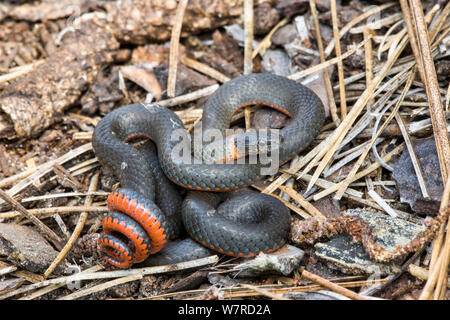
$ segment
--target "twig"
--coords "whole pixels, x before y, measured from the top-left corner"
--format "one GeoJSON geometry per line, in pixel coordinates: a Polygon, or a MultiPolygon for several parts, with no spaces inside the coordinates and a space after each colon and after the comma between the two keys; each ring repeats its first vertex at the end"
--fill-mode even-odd
{"type": "Polygon", "coordinates": [[[142,279],[144,275],[140,274],[135,274],[133,275],[132,275],[113,280],[79,291],[73,293],[60,298],[57,300],[72,300],[76,299],[107,289],[111,287],[130,282],[142,279]]]}
{"type": "MultiPolygon", "coordinates": [[[[314,0],[309,0],[310,7],[314,22],[316,34],[316,39],[319,51],[321,63],[325,62],[325,57],[320,29],[319,19],[314,0]]],[[[337,124],[339,121],[337,114],[337,109],[336,104],[334,99],[334,95],[330,79],[328,73],[327,69],[323,70],[323,75],[326,87],[331,116],[333,121],[337,124]]]]}
{"type": "MultiPolygon", "coordinates": [[[[416,29],[419,50],[422,61],[424,74],[423,74],[422,78],[424,82],[427,95],[430,106],[430,113],[432,121],[434,136],[436,143],[437,151],[439,159],[440,169],[443,181],[446,181],[450,173],[450,144],[446,127],[446,121],[440,95],[436,72],[431,52],[425,19],[423,13],[421,2],[417,0],[410,0],[410,5],[412,14],[416,29]]],[[[419,54],[416,55],[416,59],[419,55],[419,54]]]]}
{"type": "Polygon", "coordinates": [[[183,57],[182,60],[184,64],[188,67],[198,71],[211,77],[222,83],[224,83],[230,80],[230,78],[220,72],[209,66],[205,64],[195,60],[187,57],[183,57]]]}
{"type": "MultiPolygon", "coordinates": [[[[43,288],[23,297],[22,297],[17,300],[30,300],[35,299],[43,295],[60,288],[66,285],[66,283],[62,283],[58,284],[53,284],[43,288]]],[[[88,273],[93,273],[98,271],[104,268],[104,267],[100,265],[97,265],[80,272],[85,274],[88,273]]]]}
{"type": "Polygon", "coordinates": [[[353,106],[347,117],[342,122],[332,135],[328,144],[328,148],[323,148],[302,172],[303,173],[308,173],[311,168],[315,165],[320,158],[323,158],[315,171],[312,179],[307,188],[308,192],[314,184],[315,180],[317,179],[331,159],[340,143],[344,138],[346,134],[357,117],[366,105],[374,90],[380,83],[399,56],[405,47],[407,42],[406,38],[401,44],[399,50],[386,62],[381,70],[353,106]]]}
{"type": "Polygon", "coordinates": [[[325,218],[327,217],[308,201],[300,194],[293,189],[285,186],[280,186],[280,190],[281,190],[287,194],[300,204],[301,206],[305,208],[305,210],[313,216],[316,217],[325,218]]]}
{"type": "Polygon", "coordinates": [[[11,69],[9,73],[4,75],[0,75],[0,83],[11,81],[17,78],[25,75],[31,72],[38,66],[45,62],[45,60],[38,60],[38,61],[30,63],[31,64],[24,65],[17,68],[11,69]]]}
{"type": "Polygon", "coordinates": [[[430,198],[427,188],[425,180],[422,171],[419,160],[417,156],[410,138],[402,118],[397,112],[395,118],[399,127],[405,142],[415,172],[422,194],[424,198],[430,198]]]}
{"type": "MultiPolygon", "coordinates": [[[[83,211],[80,216],[73,232],[69,239],[63,248],[55,259],[45,272],[43,277],[47,278],[67,255],[78,238],[84,226],[88,216],[88,212],[83,211]]],[[[88,192],[92,192],[96,191],[99,177],[99,171],[92,177],[88,192]]],[[[87,196],[84,205],[89,207],[93,201],[93,196],[87,196]]]]}
{"type": "MultiPolygon", "coordinates": [[[[100,213],[107,212],[108,208],[105,206],[62,206],[60,207],[42,208],[28,209],[27,211],[32,214],[37,216],[49,214],[56,214],[54,213],[62,214],[76,212],[81,212],[83,211],[100,213]]],[[[8,219],[16,217],[21,214],[14,210],[15,211],[9,211],[0,213],[0,219],[8,219]]]]}
{"type": "Polygon", "coordinates": [[[333,198],[339,200],[342,196],[345,190],[349,185],[352,182],[353,178],[371,149],[376,140],[386,127],[395,115],[399,109],[400,105],[409,89],[411,85],[415,75],[415,71],[411,71],[407,82],[404,88],[398,101],[390,115],[372,138],[369,143],[365,148],[364,152],[362,153],[357,161],[353,166],[351,170],[347,175],[341,186],[333,198]]]}
{"type": "Polygon", "coordinates": [[[329,67],[330,66],[339,62],[348,57],[354,53],[365,44],[368,39],[363,41],[356,46],[352,49],[347,51],[343,54],[338,57],[333,58],[324,62],[313,66],[305,70],[300,71],[290,75],[290,76],[287,77],[293,80],[298,80],[312,74],[322,70],[329,67]]]}
{"type": "Polygon", "coordinates": [[[270,47],[271,45],[271,38],[276,31],[282,26],[286,24],[289,20],[288,18],[285,18],[276,24],[272,29],[264,38],[253,51],[252,55],[252,59],[254,59],[258,54],[259,53],[262,57],[265,53],[266,49],[270,47]]]}
{"type": "MultiPolygon", "coordinates": [[[[368,86],[372,80],[373,78],[373,60],[372,41],[369,39],[372,34],[372,30],[365,26],[364,25],[363,32],[364,38],[365,40],[369,40],[365,43],[364,53],[365,51],[365,62],[366,82],[366,86],[368,86]]],[[[369,106],[370,104],[371,106],[374,102],[373,98],[368,101],[369,106]]],[[[340,89],[344,86],[340,81],[340,89]]]]}
{"type": "Polygon", "coordinates": [[[349,298],[356,300],[368,300],[368,299],[364,297],[359,295],[356,293],[337,284],[323,278],[317,275],[311,273],[303,269],[302,274],[302,278],[304,278],[312,281],[337,293],[341,294],[349,298]]]}
{"type": "Polygon", "coordinates": [[[210,95],[216,91],[219,87],[218,83],[213,85],[209,86],[190,93],[183,95],[178,96],[174,98],[160,101],[159,100],[158,105],[165,107],[171,107],[175,106],[189,102],[194,101],[203,97],[210,95]]]}
{"type": "MultiPolygon", "coordinates": [[[[253,73],[253,61],[252,57],[253,45],[253,39],[254,19],[253,4],[253,0],[244,0],[244,5],[243,9],[244,17],[244,74],[247,75],[253,73]]],[[[245,122],[245,126],[246,130],[250,130],[250,118],[251,110],[249,107],[245,107],[244,110],[245,122]]]]}
{"type": "Polygon", "coordinates": [[[255,286],[247,284],[242,284],[239,286],[250,289],[263,295],[276,300],[292,300],[288,298],[286,298],[284,296],[271,292],[268,290],[255,286]]]}
{"type": "MultiPolygon", "coordinates": [[[[443,281],[441,274],[441,270],[445,273],[448,267],[450,255],[450,232],[447,231],[446,239],[443,248],[440,250],[439,246],[433,246],[433,252],[437,257],[435,262],[430,268],[430,272],[428,280],[421,294],[419,299],[430,299],[432,292],[435,287],[440,291],[437,287],[443,285],[437,280],[443,281]]],[[[450,212],[449,202],[450,194],[450,176],[446,181],[439,211],[439,215],[448,218],[447,224],[450,225],[450,219],[448,219],[450,212]]],[[[440,237],[439,233],[437,237],[438,238],[440,237]]],[[[443,228],[441,224],[441,231],[443,228]]],[[[443,224],[445,226],[445,220],[443,224]]]]}
{"type": "MultiPolygon", "coordinates": [[[[10,189],[6,192],[11,196],[14,196],[19,192],[39,178],[51,171],[55,163],[62,164],[88,151],[92,150],[92,143],[88,143],[70,151],[58,158],[42,164],[36,167],[27,170],[10,177],[4,179],[0,181],[0,189],[13,184],[22,178],[23,180],[16,184],[10,189]]],[[[4,202],[0,198],[0,204],[4,202]]]]}
{"type": "MultiPolygon", "coordinates": [[[[343,64],[342,60],[337,63],[338,70],[340,97],[341,121],[345,118],[347,114],[347,110],[346,95],[344,83],[344,73],[343,64]]],[[[335,49],[336,57],[340,57],[342,53],[341,50],[340,40],[339,33],[337,12],[336,5],[336,0],[330,0],[330,7],[332,19],[333,33],[335,43],[335,49]]],[[[367,41],[366,45],[371,42],[367,41]]]]}
{"type": "Polygon", "coordinates": [[[244,0],[243,12],[244,14],[244,74],[251,74],[253,71],[253,61],[252,59],[253,43],[254,15],[253,8],[253,0],[244,0]]]}
{"type": "Polygon", "coordinates": [[[36,289],[46,286],[55,284],[68,283],[76,281],[113,278],[116,278],[134,275],[141,275],[143,276],[153,274],[158,274],[172,272],[214,264],[218,261],[218,255],[214,255],[203,258],[169,265],[134,269],[88,273],[87,274],[81,273],[76,274],[43,281],[8,293],[0,296],[0,300],[4,299],[36,289]]]}
{"type": "Polygon", "coordinates": [[[45,233],[56,247],[60,249],[63,241],[60,237],[31,213],[18,202],[7,194],[7,193],[0,188],[0,197],[6,201],[16,210],[33,222],[33,224],[37,226],[41,231],[45,233]]]}
{"type": "Polygon", "coordinates": [[[175,19],[174,24],[172,28],[170,45],[169,64],[168,78],[167,89],[167,96],[173,98],[175,95],[176,78],[178,61],[179,51],[179,43],[182,26],[183,19],[188,0],[180,0],[178,4],[175,19]]]}
{"type": "Polygon", "coordinates": [[[70,172],[61,165],[57,163],[53,165],[53,171],[63,180],[64,180],[68,179],[73,187],[78,191],[86,192],[86,186],[80,183],[80,181],[73,176],[70,172]]]}

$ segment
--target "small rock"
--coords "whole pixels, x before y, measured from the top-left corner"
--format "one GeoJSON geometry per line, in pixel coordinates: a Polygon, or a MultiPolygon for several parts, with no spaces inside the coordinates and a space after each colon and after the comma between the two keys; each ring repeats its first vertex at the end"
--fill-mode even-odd
{"type": "Polygon", "coordinates": [[[291,74],[290,66],[291,62],[287,54],[283,50],[275,49],[277,50],[268,49],[264,55],[262,61],[261,66],[264,72],[272,73],[281,76],[287,76],[291,74]]]}
{"type": "MultiPolygon", "coordinates": [[[[35,273],[43,273],[50,265],[56,257],[58,253],[39,233],[30,227],[14,224],[0,223],[0,256],[6,256],[8,261],[10,261],[15,265],[35,273]]],[[[56,271],[61,271],[60,266],[56,271]]]]}
{"type": "Polygon", "coordinates": [[[284,26],[277,30],[273,35],[271,39],[271,42],[275,45],[279,46],[283,46],[293,41],[298,35],[297,30],[295,25],[291,23],[284,26]]]}
{"type": "Polygon", "coordinates": [[[417,139],[412,142],[422,170],[426,185],[430,198],[428,199],[423,197],[419,185],[408,151],[406,147],[395,167],[392,176],[396,182],[400,195],[400,202],[408,203],[413,211],[423,216],[428,215],[433,216],[438,213],[443,191],[443,185],[438,157],[434,137],[424,139],[417,139]]]}
{"type": "Polygon", "coordinates": [[[299,267],[304,255],[304,251],[296,247],[290,245],[286,245],[272,254],[260,254],[255,258],[247,261],[235,267],[232,271],[239,271],[236,276],[239,277],[253,277],[265,274],[281,274],[287,276],[299,267]]]}
{"type": "Polygon", "coordinates": [[[270,3],[265,2],[258,7],[254,10],[254,35],[262,35],[268,33],[272,28],[274,26],[279,22],[280,16],[277,10],[271,7],[270,3]]]}
{"type": "MultiPolygon", "coordinates": [[[[382,276],[395,273],[400,270],[398,266],[394,264],[380,263],[373,261],[365,251],[361,244],[353,240],[351,236],[343,234],[331,238],[331,240],[325,243],[317,243],[314,247],[315,249],[314,256],[323,261],[331,268],[337,269],[343,273],[360,275],[373,274],[378,276],[382,276]]],[[[397,246],[406,244],[415,238],[425,227],[411,223],[405,220],[371,212],[357,209],[353,209],[345,211],[344,215],[349,216],[356,216],[361,218],[367,222],[373,230],[375,241],[381,246],[392,252],[397,246]]]]}

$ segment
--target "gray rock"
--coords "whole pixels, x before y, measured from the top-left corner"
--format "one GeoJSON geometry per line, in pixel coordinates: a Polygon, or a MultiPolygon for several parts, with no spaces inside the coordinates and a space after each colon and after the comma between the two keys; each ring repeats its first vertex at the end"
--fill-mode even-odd
{"type": "MultiPolygon", "coordinates": [[[[347,274],[384,276],[390,274],[396,273],[401,270],[397,264],[380,263],[376,262],[370,258],[361,244],[353,240],[351,236],[345,234],[332,237],[330,241],[323,243],[316,243],[315,248],[314,256],[321,260],[330,267],[347,274]]],[[[414,239],[426,227],[417,225],[402,219],[367,211],[354,209],[355,210],[347,210],[343,215],[353,216],[357,216],[368,222],[374,233],[375,241],[381,246],[391,251],[399,245],[403,245],[414,239]]]]}
{"type": "Polygon", "coordinates": [[[272,254],[260,254],[255,258],[247,261],[233,268],[233,271],[238,271],[236,277],[253,277],[265,274],[281,274],[287,276],[299,267],[304,255],[304,251],[296,247],[290,245],[286,245],[272,254]]]}
{"type": "Polygon", "coordinates": [[[281,76],[287,76],[291,74],[290,68],[291,62],[287,54],[282,50],[277,49],[275,50],[270,49],[266,51],[263,57],[261,64],[263,71],[275,74],[281,76]]]}
{"type": "Polygon", "coordinates": [[[426,185],[430,198],[424,198],[420,189],[419,185],[411,160],[408,150],[405,148],[399,160],[395,166],[392,176],[396,182],[400,195],[400,201],[409,204],[413,211],[423,216],[428,215],[432,216],[438,213],[443,191],[443,184],[440,169],[439,161],[434,137],[424,139],[417,139],[412,142],[422,170],[426,185]]]}
{"type": "MultiPolygon", "coordinates": [[[[56,257],[58,253],[37,231],[29,227],[15,224],[0,223],[0,256],[6,256],[8,261],[10,261],[15,265],[23,268],[29,271],[37,273],[43,273],[50,265],[56,257]]],[[[57,272],[61,271],[61,266],[56,269],[57,272]]]]}

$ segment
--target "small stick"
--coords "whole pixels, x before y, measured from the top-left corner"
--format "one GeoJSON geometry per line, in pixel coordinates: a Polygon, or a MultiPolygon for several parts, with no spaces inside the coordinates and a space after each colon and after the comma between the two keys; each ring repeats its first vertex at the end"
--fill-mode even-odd
{"type": "Polygon", "coordinates": [[[443,181],[447,181],[447,178],[450,174],[450,144],[446,127],[446,121],[441,100],[438,81],[429,43],[429,39],[427,31],[427,27],[424,16],[421,2],[417,0],[410,0],[410,5],[416,29],[419,50],[422,61],[424,74],[422,76],[424,82],[427,95],[430,106],[430,113],[437,150],[442,178],[443,181]]]}
{"type": "MultiPolygon", "coordinates": [[[[61,262],[64,259],[71,249],[73,245],[79,237],[84,226],[88,216],[88,212],[83,211],[80,216],[74,230],[72,234],[67,242],[64,247],[45,272],[43,277],[47,278],[61,262]]],[[[99,171],[92,177],[88,192],[92,192],[96,191],[99,177],[99,171]]],[[[89,207],[93,201],[93,196],[87,196],[84,205],[89,207]]]]}
{"type": "Polygon", "coordinates": [[[315,217],[326,218],[326,216],[319,210],[308,201],[300,194],[293,189],[285,186],[280,186],[280,190],[281,190],[287,194],[300,204],[305,210],[313,216],[315,217]]]}
{"type": "MultiPolygon", "coordinates": [[[[325,62],[325,57],[320,29],[319,19],[314,0],[309,0],[310,7],[314,22],[316,33],[316,39],[319,51],[321,63],[325,62]]],[[[327,69],[323,70],[323,75],[326,87],[332,120],[338,125],[339,120],[338,120],[336,103],[335,103],[333,90],[332,88],[331,81],[329,77],[327,69]]]]}
{"type": "Polygon", "coordinates": [[[342,196],[345,190],[349,185],[352,182],[353,178],[362,164],[364,160],[370,151],[372,147],[376,140],[379,136],[384,130],[391,120],[397,113],[398,109],[399,111],[400,104],[403,100],[411,85],[415,75],[415,71],[411,71],[407,82],[401,94],[400,98],[395,105],[393,110],[389,116],[373,137],[365,148],[364,152],[360,156],[357,161],[353,166],[350,172],[348,173],[341,186],[334,197],[334,199],[339,200],[342,196]]]}
{"type": "Polygon", "coordinates": [[[313,178],[307,187],[307,191],[309,191],[321,173],[328,164],[335,152],[337,148],[349,130],[354,121],[366,105],[374,90],[384,78],[389,70],[400,55],[404,48],[406,47],[407,39],[405,39],[399,46],[400,48],[385,63],[380,71],[371,83],[361,95],[360,98],[356,101],[348,115],[330,137],[330,144],[328,144],[328,148],[325,148],[319,152],[316,156],[302,172],[303,174],[308,173],[311,168],[322,158],[322,159],[315,171],[314,170],[313,178]]]}
{"type": "Polygon", "coordinates": [[[86,186],[79,182],[79,180],[73,176],[70,172],[61,165],[57,163],[55,163],[53,167],[53,169],[58,176],[63,180],[68,179],[75,188],[78,191],[85,192],[86,190],[86,186]]]}
{"type": "MultiPolygon", "coordinates": [[[[426,269],[422,267],[418,266],[414,264],[410,264],[407,269],[409,273],[415,277],[420,279],[421,280],[427,281],[429,278],[429,270],[426,269]]],[[[447,278],[446,288],[450,288],[450,278],[447,278]]]]}
{"type": "MultiPolygon", "coordinates": [[[[20,298],[17,300],[31,300],[53,291],[66,285],[66,283],[59,283],[61,284],[56,284],[50,285],[34,292],[30,294],[20,298]]],[[[104,268],[104,267],[100,265],[97,265],[80,272],[85,274],[88,273],[93,273],[98,271],[104,268]]]]}
{"type": "MultiPolygon", "coordinates": [[[[253,0],[244,0],[244,8],[243,6],[244,14],[244,74],[247,75],[253,73],[253,61],[252,57],[253,45],[253,39],[254,19],[253,4],[253,0]]],[[[244,111],[245,119],[245,124],[246,130],[250,130],[250,118],[251,110],[249,107],[245,107],[244,111]]]]}
{"type": "Polygon", "coordinates": [[[345,59],[354,53],[360,48],[364,45],[367,40],[364,40],[355,47],[354,48],[347,51],[343,54],[338,57],[333,58],[324,62],[313,66],[305,70],[300,71],[295,73],[288,76],[288,78],[294,80],[298,80],[312,74],[324,69],[345,59]]]}
{"type": "MultiPolygon", "coordinates": [[[[366,82],[366,86],[369,86],[373,78],[373,59],[372,42],[370,39],[370,35],[372,35],[373,31],[367,27],[365,26],[364,25],[363,32],[364,38],[365,40],[369,40],[365,43],[365,62],[366,82]]],[[[371,106],[374,102],[374,98],[373,98],[368,101],[369,106],[370,104],[371,106]]],[[[345,86],[340,84],[340,88],[345,86]]]]}
{"type": "Polygon", "coordinates": [[[356,300],[368,300],[368,299],[350,290],[336,284],[319,276],[309,272],[305,270],[303,270],[301,275],[303,276],[301,277],[312,281],[337,293],[341,294],[349,298],[356,300]]]}
{"type": "MultiPolygon", "coordinates": [[[[341,118],[342,121],[347,115],[347,110],[346,95],[344,83],[344,73],[343,64],[342,60],[337,63],[338,71],[340,96],[341,118]]],[[[340,40],[339,33],[337,12],[336,5],[336,0],[330,0],[330,7],[332,19],[333,30],[333,34],[335,42],[335,47],[336,57],[340,57],[342,53],[341,50],[340,40]]],[[[366,46],[370,43],[370,41],[366,41],[366,46]]],[[[365,41],[370,39],[365,38],[365,41]]]]}
{"type": "Polygon", "coordinates": [[[179,49],[179,43],[182,26],[183,19],[188,0],[180,0],[178,4],[174,24],[172,28],[171,39],[170,43],[169,66],[168,76],[167,93],[167,97],[173,98],[175,95],[176,78],[178,61],[179,49]]]}
{"type": "Polygon", "coordinates": [[[252,59],[254,59],[258,54],[259,53],[262,57],[265,53],[266,49],[270,47],[271,45],[271,38],[276,31],[282,26],[286,24],[289,20],[288,18],[285,18],[276,24],[272,29],[264,38],[258,45],[252,54],[252,59]]]}
{"type": "MultiPolygon", "coordinates": [[[[15,70],[7,74],[3,75],[0,76],[0,83],[11,81],[17,78],[25,75],[31,72],[38,66],[45,62],[45,60],[38,60],[38,61],[25,65],[21,66],[13,69],[15,70]]],[[[10,71],[13,70],[12,68],[10,71]]]]}
{"type": "Polygon", "coordinates": [[[399,127],[405,142],[416,175],[422,194],[424,198],[430,198],[420,164],[419,160],[415,152],[414,147],[412,143],[403,120],[400,115],[396,112],[395,118],[399,127]]]}
{"type": "Polygon", "coordinates": [[[7,202],[16,210],[33,222],[33,224],[37,226],[41,231],[45,233],[59,250],[63,241],[60,237],[31,213],[18,202],[1,189],[0,190],[0,197],[4,199],[7,202]]]}
{"type": "Polygon", "coordinates": [[[9,267],[1,268],[0,269],[0,276],[4,276],[4,275],[8,274],[17,270],[17,267],[15,266],[7,266],[9,267]]]}
{"type": "MultiPolygon", "coordinates": [[[[292,203],[275,194],[271,194],[271,196],[272,196],[283,202],[288,208],[298,214],[303,218],[306,219],[311,218],[311,215],[298,207],[292,203]]],[[[253,187],[261,192],[265,191],[261,188],[255,185],[252,185],[252,187],[253,187]]]]}
{"type": "Polygon", "coordinates": [[[253,43],[254,15],[253,8],[253,0],[244,0],[243,13],[244,11],[244,74],[251,74],[253,71],[253,61],[252,59],[253,43]]]}
{"type": "MultiPolygon", "coordinates": [[[[358,16],[352,20],[340,30],[339,35],[341,39],[350,29],[351,29],[356,25],[372,15],[377,13],[381,11],[396,5],[395,1],[389,3],[378,6],[375,6],[371,9],[358,16]]],[[[335,45],[335,42],[332,38],[325,50],[325,56],[329,56],[333,50],[335,45]]]]}
{"type": "Polygon", "coordinates": [[[250,289],[275,300],[292,300],[281,295],[259,287],[247,284],[242,284],[239,286],[244,287],[250,289]]]}
{"type": "Polygon", "coordinates": [[[68,283],[74,281],[89,280],[124,277],[125,276],[138,275],[138,274],[143,276],[153,274],[157,274],[171,272],[204,266],[217,263],[218,259],[218,255],[214,255],[203,258],[169,265],[134,269],[88,273],[87,274],[81,273],[76,274],[43,281],[27,286],[0,296],[0,300],[4,299],[32,290],[54,284],[68,283]]]}
{"type": "MultiPolygon", "coordinates": [[[[105,206],[63,206],[59,207],[43,208],[28,209],[27,211],[31,214],[41,216],[39,215],[53,214],[57,213],[62,214],[68,213],[85,211],[99,213],[107,212],[108,208],[105,206]]],[[[0,219],[8,219],[16,217],[20,215],[16,210],[10,211],[0,213],[0,219]]]]}
{"type": "Polygon", "coordinates": [[[57,300],[72,300],[76,299],[107,289],[111,287],[130,282],[142,279],[144,275],[140,274],[136,274],[112,280],[86,289],[77,291],[73,293],[60,298],[57,300]]]}
{"type": "Polygon", "coordinates": [[[216,91],[219,87],[218,83],[213,85],[209,86],[187,94],[178,96],[174,98],[160,101],[157,104],[164,107],[171,107],[175,106],[189,102],[194,101],[203,97],[210,95],[216,91]]]}
{"type": "Polygon", "coordinates": [[[211,77],[222,83],[224,83],[230,80],[230,78],[213,68],[205,64],[195,60],[187,57],[183,57],[182,62],[188,67],[198,71],[211,77]]]}
{"type": "MultiPolygon", "coordinates": [[[[423,300],[430,299],[433,290],[439,278],[442,282],[440,275],[441,268],[447,269],[448,267],[450,255],[450,233],[447,231],[445,242],[441,250],[440,245],[433,246],[433,250],[432,255],[437,257],[433,265],[430,265],[430,271],[428,280],[425,285],[419,299],[423,300]]],[[[450,223],[450,219],[448,217],[450,213],[449,201],[450,195],[450,176],[446,181],[440,206],[439,215],[444,216],[448,219],[448,225],[450,223]]],[[[439,239],[441,235],[439,233],[435,240],[439,239]]],[[[441,225],[441,231],[446,228],[441,225]]]]}
{"type": "MultiPolygon", "coordinates": [[[[51,171],[54,164],[57,163],[62,164],[88,151],[92,150],[92,143],[88,143],[70,151],[58,158],[42,164],[36,167],[27,170],[10,177],[4,179],[0,181],[0,188],[3,188],[12,184],[21,179],[25,179],[18,183],[8,190],[8,194],[12,197],[29,185],[36,179],[51,171]]],[[[0,201],[0,204],[4,202],[0,201]]]]}

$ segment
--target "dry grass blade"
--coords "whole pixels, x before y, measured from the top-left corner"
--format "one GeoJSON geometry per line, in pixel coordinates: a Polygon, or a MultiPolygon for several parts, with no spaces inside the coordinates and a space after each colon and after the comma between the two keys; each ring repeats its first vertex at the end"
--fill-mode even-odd
{"type": "Polygon", "coordinates": [[[38,60],[38,61],[25,65],[11,69],[9,73],[0,76],[0,83],[11,81],[15,79],[25,75],[31,72],[38,66],[44,63],[46,61],[44,60],[38,60]]]}
{"type": "Polygon", "coordinates": [[[408,39],[404,39],[401,44],[399,50],[391,57],[388,60],[372,82],[361,95],[359,99],[355,103],[347,116],[331,136],[330,141],[327,148],[322,149],[310,163],[302,172],[303,174],[308,173],[311,168],[322,158],[322,160],[315,171],[312,179],[307,188],[308,192],[314,184],[314,183],[322,172],[333,156],[337,148],[347,133],[351,126],[372,96],[375,89],[384,78],[405,47],[408,39]]]}
{"type": "MultiPolygon", "coordinates": [[[[330,7],[332,19],[333,30],[333,34],[335,42],[335,47],[336,57],[340,57],[342,53],[341,49],[338,24],[338,19],[336,5],[336,0],[330,0],[330,7]]],[[[347,114],[347,110],[346,95],[344,83],[344,77],[343,62],[339,61],[337,64],[338,69],[338,73],[340,88],[339,86],[340,97],[341,121],[345,118],[347,114]]]]}
{"type": "MultiPolygon", "coordinates": [[[[312,15],[315,27],[317,44],[319,49],[320,59],[321,63],[325,62],[325,56],[320,29],[319,19],[314,0],[310,0],[309,2],[312,15]]],[[[337,110],[330,78],[329,77],[328,72],[325,68],[323,71],[323,77],[325,82],[330,110],[331,115],[333,122],[338,123],[339,119],[337,114],[337,110]]]]}
{"type": "Polygon", "coordinates": [[[92,287],[82,290],[73,293],[60,298],[57,300],[72,300],[80,298],[97,292],[102,291],[115,286],[134,281],[139,280],[143,278],[143,274],[137,274],[133,275],[127,276],[121,278],[112,280],[92,287]]]}
{"type": "MultiPolygon", "coordinates": [[[[45,272],[44,275],[47,278],[54,270],[59,264],[66,256],[69,252],[73,245],[79,237],[84,226],[88,216],[88,212],[83,211],[80,216],[73,232],[69,239],[63,248],[55,259],[45,272]]],[[[88,192],[92,192],[96,191],[99,177],[99,171],[92,177],[88,192]]],[[[93,196],[87,196],[84,205],[89,207],[93,201],[93,196]]]]}
{"type": "Polygon", "coordinates": [[[262,56],[264,55],[267,48],[270,48],[271,44],[271,38],[276,31],[281,27],[286,24],[289,20],[288,18],[285,18],[276,24],[272,29],[264,38],[253,51],[252,55],[252,59],[254,59],[258,54],[258,53],[262,56]]]}
{"type": "MultiPolygon", "coordinates": [[[[424,300],[430,299],[432,295],[435,287],[440,294],[440,290],[437,288],[442,286],[442,283],[446,279],[440,275],[445,273],[449,265],[450,251],[450,234],[447,230],[447,233],[444,245],[442,249],[437,246],[433,246],[433,254],[436,249],[438,254],[435,263],[432,265],[430,267],[429,277],[424,288],[423,289],[419,299],[424,300]],[[438,280],[443,281],[437,286],[438,280]]],[[[440,215],[445,216],[447,219],[450,214],[449,197],[450,199],[450,176],[446,182],[444,189],[440,207],[440,215]]],[[[444,222],[441,226],[441,230],[446,228],[444,222]]],[[[447,220],[447,228],[450,221],[450,220],[447,220]]]]}
{"type": "Polygon", "coordinates": [[[247,284],[241,284],[241,287],[247,288],[252,290],[264,296],[271,298],[275,300],[292,300],[287,298],[279,294],[271,292],[268,290],[261,288],[260,287],[247,284]]]}
{"type": "Polygon", "coordinates": [[[179,49],[179,42],[181,31],[184,14],[186,7],[188,3],[188,0],[180,0],[178,4],[174,23],[172,29],[170,45],[169,63],[169,67],[167,89],[167,96],[173,98],[175,95],[176,78],[178,61],[179,49]]]}
{"type": "Polygon", "coordinates": [[[411,86],[415,76],[415,71],[411,71],[407,82],[401,94],[400,98],[391,113],[383,124],[377,131],[377,132],[373,137],[369,143],[365,148],[364,152],[362,153],[357,161],[353,166],[351,170],[347,175],[345,179],[334,197],[334,199],[340,200],[342,196],[346,189],[353,180],[356,173],[369,153],[372,147],[376,140],[396,114],[400,107],[402,101],[411,86]]]}
{"type": "Polygon", "coordinates": [[[213,85],[209,86],[190,93],[183,95],[178,96],[174,98],[165,100],[158,101],[158,105],[165,107],[171,107],[183,104],[189,102],[194,101],[203,97],[210,95],[216,91],[219,87],[218,83],[213,85]]]}
{"type": "MultiPolygon", "coordinates": [[[[430,113],[432,121],[434,137],[436,142],[437,151],[439,159],[442,180],[446,182],[450,172],[450,145],[446,125],[446,121],[441,100],[438,82],[435,68],[429,42],[429,37],[421,3],[419,0],[409,0],[410,7],[415,27],[416,35],[410,34],[410,38],[417,36],[418,47],[419,53],[415,54],[416,59],[420,57],[423,67],[421,71],[423,72],[422,77],[430,106],[430,113]]],[[[415,49],[413,45],[413,50],[415,49]]]]}
{"type": "Polygon", "coordinates": [[[125,277],[135,275],[140,275],[145,276],[145,275],[165,273],[188,269],[195,268],[217,263],[218,259],[218,255],[214,255],[203,258],[169,265],[134,269],[111,271],[84,273],[83,272],[76,274],[43,281],[18,289],[0,296],[0,300],[9,298],[29,291],[51,285],[60,284],[64,283],[65,284],[76,281],[101,279],[125,277]]]}
{"type": "Polygon", "coordinates": [[[254,19],[253,0],[244,0],[244,5],[243,9],[244,17],[244,74],[251,74],[253,71],[253,61],[252,57],[253,45],[253,39],[254,19]]]}
{"type": "Polygon", "coordinates": [[[369,300],[366,298],[361,296],[356,293],[337,284],[323,278],[307,271],[303,269],[302,274],[302,278],[304,278],[312,281],[337,293],[341,294],[349,298],[356,300],[369,300]]]}
{"type": "Polygon", "coordinates": [[[308,201],[300,194],[293,189],[289,187],[285,186],[280,186],[280,190],[281,190],[287,194],[296,201],[307,210],[307,212],[311,214],[312,216],[317,217],[325,218],[327,217],[308,201]]]}
{"type": "MultiPolygon", "coordinates": [[[[51,171],[55,163],[62,164],[84,153],[92,150],[92,143],[88,143],[81,146],[66,153],[60,157],[54,160],[49,161],[38,166],[27,170],[10,177],[4,179],[0,181],[0,188],[3,188],[16,183],[13,187],[6,192],[11,196],[15,195],[26,187],[45,174],[51,171]],[[18,183],[15,182],[22,180],[18,183]]],[[[0,199],[0,204],[3,203],[0,199]]]]}
{"type": "Polygon", "coordinates": [[[230,80],[231,79],[220,72],[209,66],[203,63],[197,61],[193,59],[187,57],[183,57],[182,62],[188,67],[198,71],[211,77],[222,83],[224,83],[230,80]]]}

